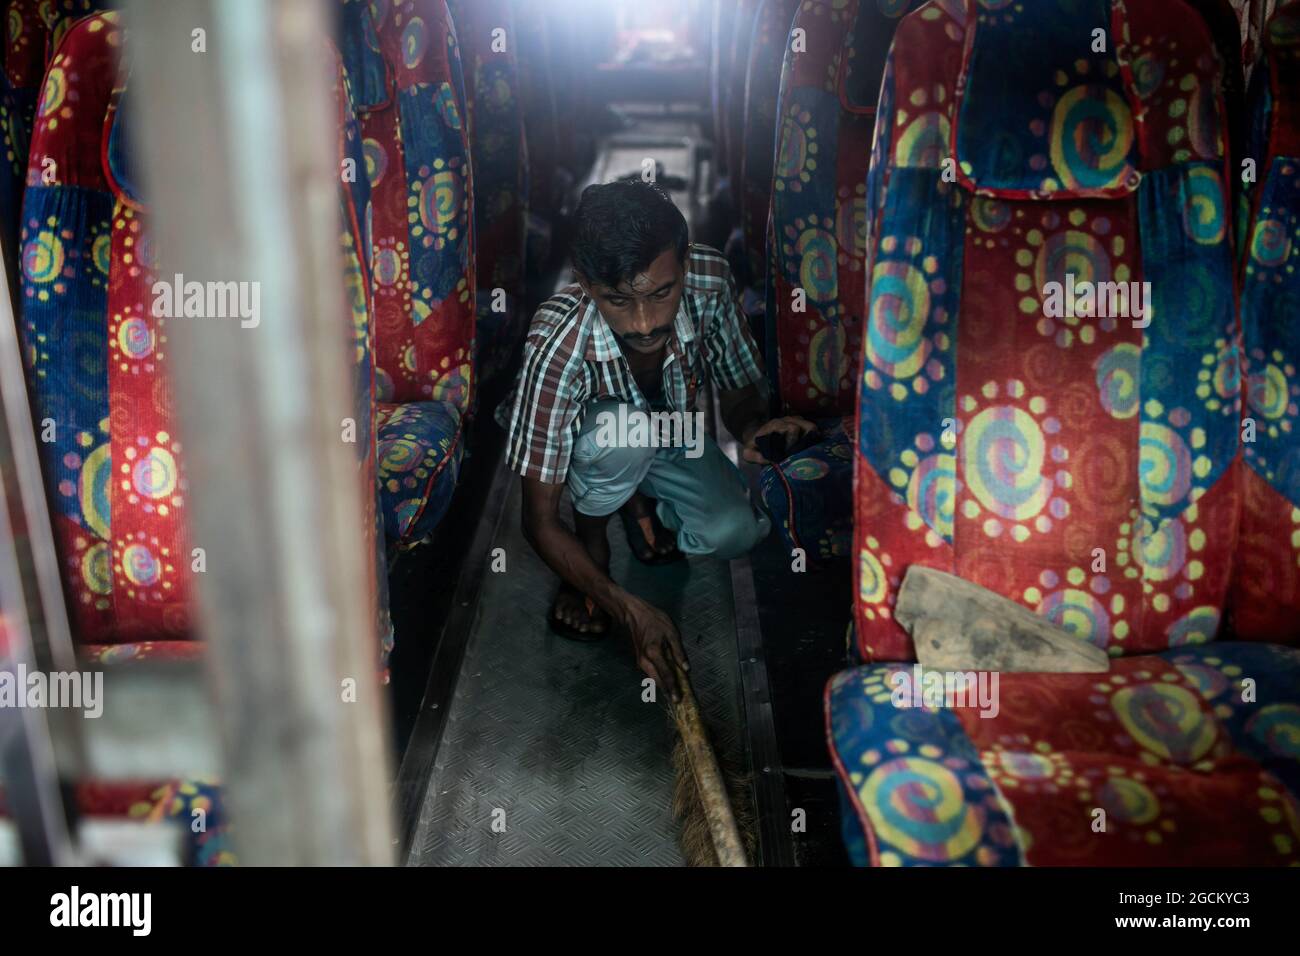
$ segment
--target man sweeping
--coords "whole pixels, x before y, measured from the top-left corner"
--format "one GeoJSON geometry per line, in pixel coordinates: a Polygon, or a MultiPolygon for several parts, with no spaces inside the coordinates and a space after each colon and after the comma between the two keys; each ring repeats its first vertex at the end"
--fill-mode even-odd
{"type": "Polygon", "coordinates": [[[655,565],[695,554],[728,559],[745,553],[768,534],[770,521],[751,507],[742,474],[700,427],[700,395],[708,378],[719,393],[722,422],[743,443],[746,461],[765,463],[754,439],[778,432],[791,444],[815,426],[799,417],[768,419],[765,374],[740,310],[727,261],[714,249],[689,243],[687,222],[664,191],[653,183],[633,181],[591,186],[584,191],[575,215],[572,261],[576,282],[542,304],[531,322],[510,421],[506,461],[522,478],[524,536],[562,582],[549,613],[552,630],[576,640],[599,640],[616,621],[629,631],[639,667],[678,700],[674,663],[688,667],[677,629],[668,614],[626,591],[610,578],[607,524],[617,513],[635,557],[655,565]],[[572,531],[560,520],[561,493],[568,486],[576,524],[572,531]]]}

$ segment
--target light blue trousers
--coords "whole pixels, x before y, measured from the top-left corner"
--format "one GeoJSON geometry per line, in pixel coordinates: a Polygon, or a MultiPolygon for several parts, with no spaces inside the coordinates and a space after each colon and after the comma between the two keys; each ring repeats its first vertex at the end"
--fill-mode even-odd
{"type": "Polygon", "coordinates": [[[676,533],[679,550],[687,554],[710,555],[726,560],[746,553],[770,532],[770,519],[752,509],[742,474],[708,435],[699,434],[697,447],[633,447],[597,439],[601,412],[618,415],[620,403],[613,401],[594,401],[585,406],[581,430],[574,447],[567,482],[575,510],[595,518],[615,513],[638,490],[657,501],[657,514],[664,527],[676,533]]]}

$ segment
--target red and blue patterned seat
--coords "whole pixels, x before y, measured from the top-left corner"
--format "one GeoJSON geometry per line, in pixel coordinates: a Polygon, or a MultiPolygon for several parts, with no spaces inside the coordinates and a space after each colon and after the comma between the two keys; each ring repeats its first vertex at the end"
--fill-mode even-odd
{"type": "MultiPolygon", "coordinates": [[[[901,22],[886,70],[868,188],[870,289],[863,343],[855,501],[856,652],[867,664],[834,677],[827,689],[827,730],[845,798],[844,829],[851,856],[859,864],[1283,864],[1300,862],[1296,736],[1300,723],[1300,650],[1275,644],[1220,642],[1241,510],[1241,339],[1235,296],[1220,63],[1202,18],[1180,0],[1021,4],[933,0],[901,22]],[[921,697],[927,678],[906,663],[916,660],[911,638],[892,616],[901,579],[913,563],[953,573],[1027,606],[1113,656],[1109,674],[1001,674],[992,709],[921,697]],[[1046,309],[1053,283],[1151,283],[1144,316],[1131,309],[1046,309]]],[[[1294,633],[1257,636],[1294,642],[1294,633]]]]}
{"type": "Polygon", "coordinates": [[[854,411],[865,295],[864,268],[865,181],[871,159],[870,140],[884,58],[894,27],[909,3],[856,0],[834,4],[817,0],[801,5],[787,29],[802,32],[780,42],[785,51],[778,102],[774,176],[763,202],[770,202],[770,215],[765,213],[768,266],[766,316],[768,369],[784,411],[817,419],[827,437],[821,444],[763,471],[761,482],[764,500],[788,546],[822,560],[847,556],[852,526],[852,428],[845,432],[839,418],[854,411]]]}
{"type": "Polygon", "coordinates": [[[749,274],[755,282],[761,283],[766,272],[764,265],[768,219],[771,201],[776,127],[776,108],[783,64],[792,22],[801,0],[762,0],[754,19],[749,45],[744,90],[740,180],[741,184],[740,215],[749,274]]]}
{"type": "Polygon", "coordinates": [[[472,149],[473,177],[473,212],[475,221],[477,337],[475,355],[480,380],[493,383],[513,374],[511,362],[518,358],[527,324],[524,308],[524,266],[528,203],[528,163],[519,85],[519,65],[513,13],[507,0],[452,0],[450,6],[465,72],[465,102],[472,149]]]}
{"type": "Polygon", "coordinates": [[[54,438],[41,446],[76,634],[87,644],[151,644],[190,637],[190,550],[185,527],[185,485],[172,414],[164,320],[151,314],[154,248],[145,227],[147,214],[127,167],[119,120],[125,93],[117,64],[122,37],[115,14],[83,20],[67,33],[50,63],[34,124],[22,218],[21,329],[37,420],[54,438]],[[103,142],[102,152],[85,146],[103,142]]]}
{"type": "MultiPolygon", "coordinates": [[[[154,315],[157,252],[149,232],[149,208],[139,191],[123,119],[133,102],[121,62],[125,39],[115,12],[84,17],[69,28],[51,59],[35,115],[22,217],[20,333],[38,427],[52,439],[41,444],[55,532],[76,640],[84,657],[106,664],[150,658],[191,658],[203,653],[194,631],[190,588],[191,560],[183,450],[174,425],[166,315],[154,315]]],[[[340,193],[340,293],[347,293],[350,309],[344,340],[352,352],[357,465],[364,509],[357,545],[376,555],[370,600],[382,654],[391,644],[382,544],[375,493],[374,383],[363,211],[368,203],[364,176],[340,193]]],[[[91,813],[117,812],[154,819],[185,815],[195,806],[210,810],[207,831],[192,849],[202,862],[228,861],[217,791],[205,782],[175,781],[132,785],[82,783],[81,809],[91,813]]],[[[339,111],[339,160],[360,160],[360,140],[340,65],[333,95],[339,111]]]]}
{"type": "Polygon", "coordinates": [[[1243,498],[1237,573],[1234,579],[1233,624],[1238,636],[1250,639],[1300,641],[1300,429],[1300,276],[1296,276],[1300,258],[1300,2],[1282,3],[1267,24],[1263,41],[1265,60],[1255,69],[1253,140],[1249,153],[1257,159],[1257,182],[1250,195],[1248,226],[1244,232],[1240,278],[1246,366],[1246,414],[1253,432],[1244,443],[1243,498]]]}
{"type": "Polygon", "coordinates": [[[425,540],[446,514],[459,475],[466,418],[471,406],[474,377],[474,308],[473,189],[458,44],[444,0],[408,0],[391,3],[342,2],[341,49],[360,123],[370,200],[368,258],[375,328],[380,504],[389,546],[407,547],[425,540]]]}

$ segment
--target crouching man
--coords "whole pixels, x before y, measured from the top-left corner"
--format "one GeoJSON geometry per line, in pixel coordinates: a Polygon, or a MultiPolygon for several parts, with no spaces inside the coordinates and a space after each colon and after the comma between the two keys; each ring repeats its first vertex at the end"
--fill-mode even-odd
{"type": "Polygon", "coordinates": [[[629,631],[639,667],[677,699],[674,663],[687,666],[677,629],[668,614],[626,591],[610,578],[607,524],[617,513],[635,557],[646,563],[665,563],[693,553],[727,559],[743,554],[767,535],[770,522],[751,507],[741,473],[699,426],[703,383],[710,378],[719,395],[721,416],[729,431],[743,443],[746,460],[764,463],[754,438],[772,432],[783,432],[792,443],[814,426],[799,417],[768,420],[764,372],[738,304],[729,268],[718,251],[689,243],[687,223],[666,193],[654,184],[635,181],[592,186],[584,192],[575,215],[572,263],[577,282],[543,303],[531,322],[510,422],[506,461],[522,477],[523,529],[530,544],[563,581],[550,611],[551,629],[577,640],[599,640],[616,621],[629,631]],[[559,518],[561,493],[568,484],[576,526],[572,532],[559,518]],[[679,425],[668,436],[645,427],[652,417],[679,425]]]}

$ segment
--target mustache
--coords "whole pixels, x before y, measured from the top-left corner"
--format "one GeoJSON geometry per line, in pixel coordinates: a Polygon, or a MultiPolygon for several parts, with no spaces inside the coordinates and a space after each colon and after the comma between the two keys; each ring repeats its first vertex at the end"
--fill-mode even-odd
{"type": "Polygon", "coordinates": [[[642,343],[654,341],[665,336],[671,331],[670,327],[666,326],[644,335],[638,334],[627,334],[622,336],[623,339],[628,341],[642,343]]]}

